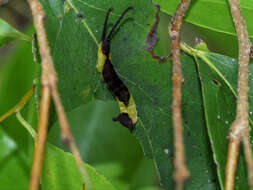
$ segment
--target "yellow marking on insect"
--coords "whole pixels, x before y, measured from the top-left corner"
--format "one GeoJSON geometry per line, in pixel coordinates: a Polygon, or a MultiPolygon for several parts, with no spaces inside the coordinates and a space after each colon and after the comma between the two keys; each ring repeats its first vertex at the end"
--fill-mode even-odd
{"type": "MultiPolygon", "coordinates": [[[[98,59],[97,64],[96,66],[98,71],[102,74],[103,69],[105,62],[107,58],[107,57],[104,53],[103,55],[102,48],[102,43],[100,43],[98,51],[98,59]]],[[[111,54],[109,54],[109,60],[111,60],[111,54]]]]}
{"type": "Polygon", "coordinates": [[[127,107],[122,101],[118,100],[118,98],[116,98],[117,101],[119,105],[120,109],[120,113],[127,113],[132,121],[134,125],[136,123],[138,118],[137,114],[136,105],[133,98],[131,94],[130,93],[130,97],[129,102],[127,107]]]}

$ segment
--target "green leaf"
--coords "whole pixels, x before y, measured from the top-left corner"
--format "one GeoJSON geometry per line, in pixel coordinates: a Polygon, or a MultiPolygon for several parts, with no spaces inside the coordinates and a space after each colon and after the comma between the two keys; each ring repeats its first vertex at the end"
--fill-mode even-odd
{"type": "Polygon", "coordinates": [[[30,42],[32,41],[31,37],[20,32],[11,26],[6,22],[4,20],[0,19],[0,47],[3,46],[3,45],[15,40],[21,40],[30,42]]]}
{"type": "MultiPolygon", "coordinates": [[[[34,63],[33,61],[31,43],[23,43],[17,45],[17,46],[10,55],[10,57],[6,57],[1,63],[0,87],[0,115],[2,115],[16,105],[24,95],[33,85],[33,80],[36,75],[36,71],[40,66],[34,63]]],[[[27,134],[25,130],[17,120],[15,116],[11,116],[2,123],[1,124],[4,130],[18,145],[21,150],[29,151],[28,147],[32,144],[32,140],[27,134]]],[[[22,114],[30,123],[33,119],[33,126],[36,126],[36,117],[33,117],[35,112],[33,105],[33,103],[29,103],[29,106],[26,106],[22,112],[22,114]]],[[[31,31],[28,30],[28,33],[31,33],[31,31]]]]}
{"type": "MultiPolygon", "coordinates": [[[[189,11],[187,12],[183,28],[183,33],[184,37],[181,39],[193,42],[196,37],[198,37],[204,40],[212,51],[227,55],[234,57],[237,57],[238,52],[238,48],[236,34],[231,15],[229,6],[228,1],[220,0],[193,0],[191,4],[189,11]]],[[[246,22],[247,27],[251,40],[253,40],[253,25],[252,21],[253,13],[253,0],[245,0],[240,2],[243,16],[246,22]]],[[[161,10],[171,16],[173,16],[180,1],[181,0],[155,0],[156,3],[160,4],[161,10]]]]}
{"type": "MultiPolygon", "coordinates": [[[[190,23],[203,28],[226,34],[232,35],[236,35],[232,18],[230,13],[230,9],[227,1],[219,0],[211,0],[213,1],[205,0],[200,0],[198,1],[193,1],[187,14],[185,20],[190,23]],[[213,19],[210,19],[210,15],[211,17],[213,19]]],[[[253,25],[251,21],[253,14],[253,0],[246,0],[241,2],[241,7],[244,18],[247,24],[247,27],[250,37],[253,37],[253,25]]],[[[160,4],[162,10],[172,16],[173,16],[180,1],[181,0],[172,0],[168,1],[160,0],[156,0],[157,3],[160,4]]]]}
{"type": "MultiPolygon", "coordinates": [[[[15,142],[11,141],[13,140],[11,139],[6,135],[2,129],[3,128],[0,128],[0,142],[0,147],[2,147],[0,151],[0,160],[2,160],[6,157],[10,155],[16,148],[16,146],[15,142]]],[[[0,126],[1,127],[3,126],[0,126]]]]}
{"type": "MultiPolygon", "coordinates": [[[[101,80],[99,74],[96,69],[97,55],[97,46],[94,37],[99,41],[106,12],[112,6],[116,8],[109,20],[109,24],[115,22],[124,9],[132,5],[135,7],[134,11],[128,13],[121,26],[113,37],[111,44],[111,48],[112,62],[117,73],[129,89],[135,100],[137,107],[139,118],[134,134],[140,141],[146,156],[153,159],[160,177],[161,183],[165,189],[169,189],[173,188],[172,166],[173,155],[173,151],[171,111],[171,62],[169,61],[165,64],[158,64],[146,50],[146,38],[155,20],[155,14],[156,10],[152,3],[144,0],[131,2],[121,1],[116,2],[111,0],[105,1],[100,0],[96,1],[86,0],[64,1],[72,8],[65,12],[63,17],[55,15],[51,5],[45,1],[42,2],[47,14],[47,30],[49,38],[54,42],[51,46],[54,58],[55,67],[59,76],[59,88],[65,109],[70,112],[81,105],[85,104],[93,99],[112,99],[110,94],[101,80]],[[83,20],[77,18],[76,14],[80,12],[83,16],[83,20]]],[[[185,79],[183,103],[185,123],[185,142],[187,153],[187,162],[189,166],[192,178],[187,185],[187,189],[217,189],[216,173],[212,158],[205,126],[204,115],[202,104],[201,91],[194,61],[190,56],[182,56],[183,62],[185,79]],[[200,119],[193,119],[198,115],[200,119]]],[[[157,48],[157,53],[161,53],[160,48],[157,48]]]]}
{"type": "MultiPolygon", "coordinates": [[[[60,149],[50,144],[47,144],[46,147],[44,174],[42,178],[42,189],[79,189],[79,187],[83,187],[83,179],[81,176],[75,160],[72,154],[66,153],[60,149]]],[[[105,189],[106,190],[115,189],[108,181],[93,168],[87,164],[83,167],[85,167],[87,171],[92,184],[94,190],[101,190],[105,189]]],[[[34,129],[28,129],[31,127],[28,123],[25,124],[26,121],[22,121],[23,125],[27,125],[23,127],[25,127],[33,138],[37,135],[33,135],[30,131],[34,129]]],[[[24,118],[19,116],[19,121],[24,118]]],[[[9,143],[9,146],[13,146],[13,145],[9,143]]]]}
{"type": "MultiPolygon", "coordinates": [[[[1,189],[10,190],[14,189],[25,190],[28,188],[29,181],[30,167],[32,163],[32,153],[33,143],[32,138],[28,135],[26,131],[18,121],[14,115],[4,121],[0,125],[6,135],[0,138],[4,144],[1,143],[1,150],[0,152],[6,155],[3,159],[0,155],[0,183],[1,189]],[[9,149],[11,145],[15,147],[15,149],[9,149]],[[9,140],[5,141],[7,135],[9,136],[9,140]]],[[[37,69],[38,65],[34,64],[31,52],[31,43],[25,42],[16,46],[6,59],[1,60],[0,81],[0,115],[2,115],[18,103],[24,94],[32,87],[36,69],[37,69]]],[[[36,126],[36,117],[34,117],[35,109],[33,102],[30,102],[22,111],[22,113],[29,122],[36,126]]],[[[32,30],[28,30],[29,35],[32,30]]]]}
{"type": "MultiPolygon", "coordinates": [[[[67,153],[56,147],[47,143],[46,151],[44,171],[42,177],[42,189],[45,190],[53,190],[51,189],[57,190],[82,189],[83,185],[82,178],[78,169],[76,163],[72,154],[67,153]]],[[[100,174],[93,168],[87,164],[83,164],[86,168],[90,178],[94,190],[116,190],[106,178],[100,174]]]]}
{"type": "MultiPolygon", "coordinates": [[[[102,101],[95,101],[84,105],[83,105],[69,112],[67,116],[72,127],[72,132],[81,154],[85,161],[90,164],[108,178],[117,189],[137,189],[135,188],[131,188],[132,184],[132,180],[138,171],[142,164],[143,156],[140,146],[135,138],[125,129],[118,123],[112,121],[112,117],[116,115],[119,111],[116,101],[110,101],[106,102],[102,101]]],[[[68,149],[62,145],[58,121],[57,123],[53,125],[48,138],[50,142],[66,150],[68,149]]],[[[150,169],[147,176],[155,170],[150,169]]],[[[151,162],[149,167],[150,168],[152,167],[153,163],[151,162]]],[[[145,182],[141,184],[145,187],[145,182]]],[[[154,175],[150,176],[154,178],[155,179],[154,175]]]]}
{"type": "MultiPolygon", "coordinates": [[[[216,165],[220,183],[221,185],[222,190],[224,186],[225,166],[226,166],[228,141],[227,136],[229,131],[229,127],[235,119],[236,107],[236,96],[238,69],[238,64],[237,60],[224,56],[217,54],[210,53],[192,49],[194,52],[195,58],[198,68],[202,89],[202,95],[204,104],[205,114],[206,121],[210,140],[212,147],[213,155],[216,165]]],[[[247,180],[246,167],[244,163],[244,156],[240,156],[237,174],[236,183],[236,189],[248,189],[247,180]]],[[[252,106],[253,90],[251,87],[249,96],[250,106],[250,110],[251,126],[252,124],[252,106]]],[[[250,76],[252,76],[253,70],[253,66],[251,63],[250,68],[250,76]]],[[[252,84],[252,79],[250,79],[250,87],[252,84]]],[[[253,134],[251,131],[251,137],[253,134]]]]}
{"type": "Polygon", "coordinates": [[[161,188],[158,188],[157,183],[158,183],[155,171],[154,165],[152,164],[152,160],[147,158],[144,158],[141,162],[136,172],[135,171],[135,175],[133,175],[131,185],[129,189],[129,190],[134,189],[140,190],[143,189],[150,189],[157,190],[161,188]]]}
{"type": "Polygon", "coordinates": [[[0,126],[0,148],[1,146],[0,155],[0,183],[1,189],[8,190],[16,189],[21,190],[26,190],[28,186],[28,182],[29,176],[28,177],[29,170],[29,166],[27,160],[27,159],[22,152],[18,150],[18,147],[16,143],[8,136],[5,133],[2,129],[3,126],[0,126]]]}

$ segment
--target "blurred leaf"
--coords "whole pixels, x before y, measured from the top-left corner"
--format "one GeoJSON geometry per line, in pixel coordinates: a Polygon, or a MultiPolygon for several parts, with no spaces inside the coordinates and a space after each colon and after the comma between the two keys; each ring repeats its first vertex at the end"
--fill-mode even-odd
{"type": "MultiPolygon", "coordinates": [[[[85,160],[85,162],[89,163],[104,175],[119,189],[126,188],[131,185],[130,182],[142,161],[143,155],[140,147],[136,139],[130,134],[128,130],[124,128],[118,123],[112,122],[112,117],[118,113],[118,107],[115,101],[106,102],[100,101],[95,101],[79,107],[68,113],[69,122],[72,127],[72,132],[82,156],[85,160]]],[[[53,126],[49,136],[49,141],[67,150],[62,144],[58,122],[53,126]]]]}
{"type": "Polygon", "coordinates": [[[155,187],[146,187],[142,188],[137,189],[139,190],[157,190],[157,188],[155,187]]]}
{"type": "MultiPolygon", "coordinates": [[[[227,1],[219,0],[211,0],[213,1],[205,0],[194,0],[191,4],[189,11],[187,13],[185,20],[190,23],[196,25],[205,29],[211,30],[222,33],[232,35],[236,35],[232,18],[230,12],[229,5],[227,1]],[[212,16],[212,19],[209,18],[212,16]]],[[[245,0],[241,2],[241,7],[243,15],[247,25],[247,27],[250,37],[253,37],[253,23],[251,22],[253,15],[253,0],[245,0]]],[[[160,5],[162,10],[172,16],[173,16],[180,1],[181,0],[172,0],[168,1],[160,0],[154,0],[160,5]]]]}
{"type": "MultiPolygon", "coordinates": [[[[186,15],[185,22],[183,26],[183,33],[188,40],[186,41],[188,44],[188,41],[194,42],[196,37],[203,39],[211,50],[219,53],[228,55],[233,57],[237,57],[238,52],[238,48],[236,35],[231,15],[229,6],[228,1],[220,0],[211,0],[213,1],[205,0],[192,0],[190,8],[186,15]]],[[[252,41],[253,39],[253,26],[252,22],[253,12],[253,0],[243,0],[245,1],[240,1],[242,13],[246,21],[247,28],[252,41]]],[[[160,5],[163,12],[173,16],[176,10],[177,5],[179,4],[180,0],[171,0],[167,1],[163,0],[154,0],[160,5]]]]}
{"type": "MultiPolygon", "coordinates": [[[[31,47],[31,43],[24,42],[18,45],[15,49],[6,60],[1,63],[0,90],[0,115],[2,115],[12,108],[13,106],[17,104],[24,95],[33,85],[33,80],[36,75],[36,70],[39,69],[40,65],[34,63],[33,60],[31,47]]],[[[29,137],[24,129],[17,120],[15,116],[11,116],[2,123],[1,124],[5,132],[16,142],[20,149],[27,151],[30,151],[28,147],[32,144],[32,139],[29,137]]],[[[33,103],[29,103],[22,112],[22,114],[29,122],[33,120],[32,124],[35,126],[36,120],[34,105],[33,103]]],[[[29,30],[28,33],[32,33],[29,30]]]]}
{"type": "Polygon", "coordinates": [[[6,22],[4,20],[0,19],[0,47],[3,46],[3,45],[15,40],[21,40],[31,42],[31,37],[20,32],[11,26],[6,22]]]}
{"type": "MultiPolygon", "coordinates": [[[[72,9],[66,11],[63,17],[55,15],[51,5],[45,1],[42,2],[47,13],[47,25],[49,38],[55,40],[52,49],[55,66],[59,76],[59,88],[65,109],[69,112],[94,99],[112,99],[110,94],[101,80],[95,66],[97,61],[97,46],[91,35],[92,32],[96,39],[100,39],[101,33],[106,12],[112,6],[117,7],[109,19],[109,26],[117,19],[124,9],[132,5],[135,7],[134,11],[129,12],[117,32],[113,37],[111,46],[112,59],[114,67],[118,74],[130,90],[136,102],[139,118],[134,134],[140,141],[146,156],[153,159],[160,176],[161,183],[165,189],[169,189],[173,188],[172,166],[173,154],[173,150],[171,114],[171,62],[162,65],[153,60],[146,50],[146,38],[155,20],[155,14],[156,10],[152,3],[144,0],[131,2],[107,0],[109,1],[74,0],[72,1],[65,1],[65,3],[71,2],[72,9]],[[80,12],[85,20],[80,19],[75,15],[80,12]]],[[[194,60],[189,56],[184,55],[182,59],[184,70],[185,81],[183,91],[184,95],[183,102],[185,125],[185,141],[187,153],[188,163],[191,172],[192,180],[187,184],[187,189],[217,189],[216,173],[211,154],[207,135],[205,125],[200,86],[194,60]],[[198,115],[200,119],[193,119],[198,115]]],[[[164,52],[160,52],[162,48],[157,48],[157,53],[163,54],[164,52]]],[[[119,140],[123,135],[118,135],[119,140]]],[[[90,126],[87,130],[93,130],[90,126]]],[[[96,117],[95,121],[101,119],[96,117]]],[[[90,137],[83,137],[84,140],[90,137]]],[[[87,159],[86,154],[83,158],[87,159]]],[[[128,152],[128,149],[122,151],[128,152]]],[[[97,156],[99,160],[101,156],[97,156]]]]}
{"type": "Polygon", "coordinates": [[[6,157],[12,152],[16,149],[16,145],[15,142],[11,141],[13,140],[11,139],[5,134],[4,133],[3,129],[2,131],[2,126],[0,126],[1,127],[0,130],[0,148],[1,146],[0,153],[0,160],[2,160],[6,157]]]}
{"type": "Polygon", "coordinates": [[[21,190],[26,190],[28,186],[29,172],[29,167],[27,163],[27,160],[22,152],[18,150],[18,148],[16,144],[11,138],[6,135],[2,129],[3,126],[0,126],[0,148],[1,146],[0,153],[0,183],[1,189],[6,190],[14,190],[12,189],[21,190]]]}
{"type": "MultiPolygon", "coordinates": [[[[73,156],[69,153],[67,153],[56,147],[52,145],[47,144],[44,170],[42,177],[42,190],[68,190],[73,189],[82,190],[83,185],[82,180],[80,173],[73,156]]],[[[85,166],[89,175],[91,182],[93,185],[94,190],[116,190],[106,178],[100,174],[93,168],[86,163],[85,166]]]]}
{"type": "MultiPolygon", "coordinates": [[[[30,168],[32,161],[32,154],[33,143],[32,138],[28,135],[26,131],[16,119],[15,114],[1,124],[1,129],[9,135],[12,142],[8,141],[9,147],[12,143],[16,146],[14,150],[10,151],[7,144],[1,146],[1,151],[7,151],[8,155],[0,160],[0,183],[1,189],[7,190],[11,190],[15,189],[20,190],[25,190],[28,188],[30,168]]],[[[22,97],[32,86],[35,75],[35,70],[39,67],[33,63],[31,48],[31,43],[23,42],[22,44],[18,44],[9,55],[7,59],[1,60],[0,93],[0,115],[2,115],[19,102],[22,97]]],[[[36,120],[34,104],[32,100],[22,111],[25,116],[26,120],[35,126],[36,120]]],[[[0,138],[2,140],[7,139],[4,137],[0,138]]],[[[28,33],[32,33],[29,30],[28,33]]]]}
{"type": "Polygon", "coordinates": [[[143,159],[139,165],[138,169],[137,170],[133,176],[131,181],[131,185],[128,190],[137,189],[135,190],[150,189],[157,190],[161,188],[158,188],[158,179],[156,176],[154,165],[152,160],[147,158],[143,158],[143,159]]]}

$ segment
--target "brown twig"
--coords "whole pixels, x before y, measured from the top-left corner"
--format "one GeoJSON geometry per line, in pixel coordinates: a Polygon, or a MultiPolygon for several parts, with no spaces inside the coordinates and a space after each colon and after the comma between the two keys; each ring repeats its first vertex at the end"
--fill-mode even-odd
{"type": "Polygon", "coordinates": [[[251,186],[252,170],[252,156],[249,139],[249,130],[250,132],[248,113],[248,95],[249,87],[248,83],[249,69],[249,64],[250,50],[251,44],[249,40],[248,34],[245,23],[241,12],[239,0],[229,0],[230,8],[236,30],[238,38],[239,46],[239,63],[238,86],[238,95],[237,102],[236,119],[232,124],[230,128],[229,139],[228,154],[228,158],[226,167],[225,180],[225,190],[232,190],[234,189],[236,169],[237,169],[237,162],[239,154],[240,144],[243,141],[246,160],[248,167],[248,174],[249,183],[251,186]]]}
{"type": "Polygon", "coordinates": [[[44,156],[46,140],[47,135],[48,123],[49,112],[50,104],[50,90],[49,86],[43,86],[42,90],[42,94],[40,106],[40,114],[38,126],[38,133],[35,145],[35,150],[34,155],[33,162],[30,179],[29,190],[37,190],[39,185],[41,169],[43,164],[42,164],[44,156]]]}
{"type": "Polygon", "coordinates": [[[83,179],[87,189],[92,190],[92,185],[90,181],[86,170],[84,166],[79,152],[74,142],[74,140],[70,131],[68,121],[67,121],[65,112],[60,99],[57,87],[57,74],[55,71],[51,55],[46,33],[44,22],[46,17],[42,6],[38,0],[27,0],[32,10],[33,20],[37,35],[37,37],[42,64],[42,74],[41,78],[42,88],[42,97],[41,101],[39,122],[37,144],[36,142],[36,147],[32,169],[30,183],[30,190],[37,190],[38,188],[44,153],[46,138],[47,134],[48,116],[49,109],[50,105],[49,98],[52,95],[56,108],[60,124],[61,124],[63,140],[69,145],[73,153],[75,159],[82,175],[83,179]]]}
{"type": "Polygon", "coordinates": [[[52,94],[56,109],[58,114],[59,120],[61,126],[62,136],[64,144],[69,145],[72,151],[76,162],[84,179],[84,185],[86,189],[91,190],[93,189],[93,187],[90,180],[87,172],[84,166],[78,149],[75,143],[72,135],[70,129],[69,124],[66,118],[66,113],[65,115],[64,109],[61,102],[60,97],[58,93],[57,88],[53,88],[52,90],[52,94]]]}
{"type": "Polygon", "coordinates": [[[182,97],[181,88],[183,80],[181,65],[180,54],[180,38],[181,26],[183,18],[190,4],[190,0],[181,0],[181,2],[177,8],[177,10],[174,16],[171,24],[170,33],[171,45],[173,64],[173,101],[172,105],[174,133],[175,158],[174,163],[175,170],[174,173],[174,179],[176,182],[176,190],[182,190],[185,182],[189,177],[189,172],[185,163],[185,157],[183,139],[182,115],[181,110],[181,101],[182,97]]]}
{"type": "Polygon", "coordinates": [[[250,142],[250,134],[249,131],[247,135],[246,133],[243,137],[243,138],[244,152],[247,165],[248,173],[248,182],[250,187],[253,188],[253,160],[252,153],[251,149],[252,150],[250,142]]]}

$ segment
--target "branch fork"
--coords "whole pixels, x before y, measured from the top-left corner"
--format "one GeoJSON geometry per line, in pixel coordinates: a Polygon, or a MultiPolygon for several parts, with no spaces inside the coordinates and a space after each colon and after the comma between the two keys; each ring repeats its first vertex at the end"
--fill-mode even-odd
{"type": "Polygon", "coordinates": [[[244,136],[244,135],[248,135],[250,131],[249,122],[245,122],[245,120],[238,120],[236,119],[232,124],[230,128],[229,137],[230,140],[241,141],[242,141],[242,140],[244,136]]]}

